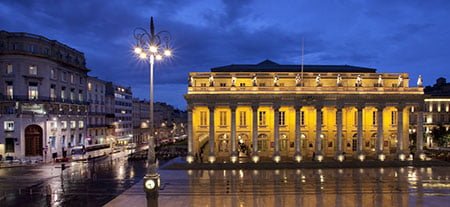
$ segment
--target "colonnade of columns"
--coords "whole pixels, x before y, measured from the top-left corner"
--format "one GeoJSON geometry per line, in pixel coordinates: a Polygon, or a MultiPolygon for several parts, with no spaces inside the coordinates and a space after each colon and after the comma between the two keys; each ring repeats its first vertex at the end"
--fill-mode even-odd
{"type": "MultiPolygon", "coordinates": [[[[323,160],[322,131],[322,114],[323,105],[315,105],[316,118],[315,137],[315,144],[314,159],[319,162],[323,160]]],[[[336,109],[336,153],[335,157],[339,162],[344,160],[343,151],[343,104],[337,104],[336,109]]],[[[378,159],[382,161],[386,158],[383,152],[383,136],[384,132],[383,125],[383,112],[385,105],[380,104],[376,106],[377,112],[377,135],[375,145],[375,149],[378,159]]],[[[366,158],[363,149],[363,114],[364,104],[354,106],[357,110],[357,135],[356,158],[362,161],[366,158]]],[[[406,157],[404,153],[403,135],[403,111],[406,105],[400,104],[396,106],[397,110],[397,150],[396,155],[398,160],[404,160],[406,157]]],[[[295,113],[295,147],[294,160],[300,162],[302,159],[301,134],[301,113],[302,105],[294,105],[295,113]]],[[[258,104],[251,105],[252,111],[252,161],[256,163],[260,159],[258,153],[258,104]]],[[[281,159],[280,153],[279,130],[279,113],[280,105],[276,103],[271,106],[274,112],[273,128],[274,130],[274,149],[273,160],[278,163],[281,159]]],[[[215,105],[209,105],[209,154],[208,161],[212,163],[216,161],[215,150],[215,130],[214,115],[215,105]]],[[[236,162],[238,157],[236,137],[236,104],[229,105],[231,112],[231,154],[230,158],[232,162],[236,162]]],[[[417,119],[417,138],[416,142],[417,146],[416,157],[424,160],[423,147],[423,110],[419,107],[417,119]]],[[[188,107],[188,162],[192,162],[194,150],[193,139],[192,107],[188,107]]]]}

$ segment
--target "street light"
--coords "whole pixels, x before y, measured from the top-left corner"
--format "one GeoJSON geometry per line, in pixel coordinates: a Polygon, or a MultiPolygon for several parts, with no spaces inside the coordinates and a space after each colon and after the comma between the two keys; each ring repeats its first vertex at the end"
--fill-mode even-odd
{"type": "Polygon", "coordinates": [[[135,54],[141,59],[145,60],[149,59],[150,81],[150,113],[149,122],[150,136],[148,152],[148,171],[144,178],[144,186],[147,196],[147,206],[158,206],[158,192],[160,185],[160,177],[157,170],[155,151],[154,125],[153,108],[154,97],[153,88],[153,78],[154,64],[155,60],[162,60],[164,56],[169,58],[172,54],[169,45],[171,38],[170,33],[166,31],[161,31],[155,34],[155,30],[153,21],[153,17],[150,18],[150,34],[146,29],[139,27],[134,30],[134,36],[136,43],[134,50],[135,54]]]}

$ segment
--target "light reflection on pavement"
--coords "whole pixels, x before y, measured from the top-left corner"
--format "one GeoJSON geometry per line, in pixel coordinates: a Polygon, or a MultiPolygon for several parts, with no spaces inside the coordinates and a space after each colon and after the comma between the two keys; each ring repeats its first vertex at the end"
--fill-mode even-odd
{"type": "Polygon", "coordinates": [[[4,199],[0,200],[1,206],[48,206],[50,202],[50,206],[100,206],[106,203],[139,181],[145,174],[146,168],[145,161],[140,161],[128,162],[125,158],[115,157],[108,157],[87,162],[74,162],[66,164],[66,169],[61,172],[60,164],[52,164],[36,167],[24,167],[0,169],[0,194],[4,199]]]}

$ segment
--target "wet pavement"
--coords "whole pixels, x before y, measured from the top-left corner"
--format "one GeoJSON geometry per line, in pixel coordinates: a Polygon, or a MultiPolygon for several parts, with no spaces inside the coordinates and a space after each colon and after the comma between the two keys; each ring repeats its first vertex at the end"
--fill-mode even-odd
{"type": "Polygon", "coordinates": [[[136,161],[128,162],[125,158],[107,157],[93,161],[85,162],[74,162],[66,164],[66,169],[62,171],[60,164],[49,164],[37,167],[26,167],[8,168],[0,169],[0,206],[102,206],[141,180],[145,174],[146,170],[145,161],[136,161]]]}
{"type": "MultiPolygon", "coordinates": [[[[341,206],[349,207],[356,206],[447,206],[450,202],[450,167],[398,167],[396,168],[356,168],[334,169],[296,169],[262,170],[164,170],[160,171],[162,186],[159,198],[160,206],[237,206],[241,207],[250,206],[341,206]]],[[[145,194],[140,182],[110,202],[105,206],[146,206],[145,194]]]]}

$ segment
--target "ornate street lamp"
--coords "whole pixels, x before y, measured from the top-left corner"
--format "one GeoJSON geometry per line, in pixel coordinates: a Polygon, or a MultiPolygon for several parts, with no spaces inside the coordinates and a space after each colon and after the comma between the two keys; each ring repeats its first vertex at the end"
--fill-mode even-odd
{"type": "Polygon", "coordinates": [[[154,64],[155,60],[161,60],[165,57],[170,57],[172,54],[169,44],[171,39],[170,33],[166,31],[161,31],[155,34],[155,30],[153,21],[153,17],[151,17],[150,24],[150,32],[143,28],[139,27],[134,30],[134,37],[136,40],[136,44],[134,48],[134,51],[139,58],[145,60],[149,60],[150,72],[150,97],[149,122],[150,136],[148,152],[148,158],[147,162],[148,166],[148,171],[144,178],[144,186],[147,196],[147,206],[158,206],[158,192],[160,185],[160,177],[157,171],[157,168],[155,152],[155,141],[153,109],[154,98],[153,87],[153,78],[154,64]]]}

